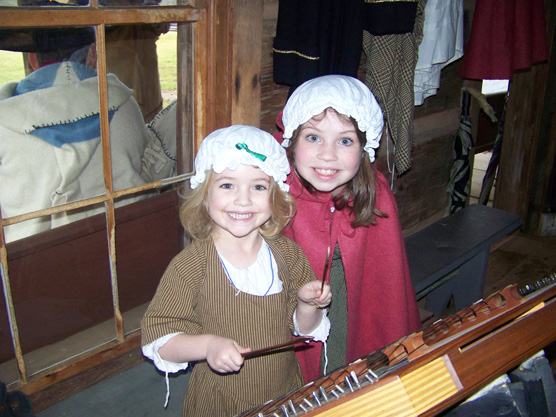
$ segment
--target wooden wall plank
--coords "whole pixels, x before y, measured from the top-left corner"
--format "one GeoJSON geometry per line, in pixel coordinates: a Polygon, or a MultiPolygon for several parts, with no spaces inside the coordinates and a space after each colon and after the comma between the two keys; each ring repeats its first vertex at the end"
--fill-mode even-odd
{"type": "Polygon", "coordinates": [[[232,13],[233,21],[233,55],[232,74],[233,78],[231,91],[232,95],[231,124],[245,124],[260,127],[261,99],[260,81],[261,75],[261,66],[263,15],[263,0],[235,0],[232,13]]]}
{"type": "Polygon", "coordinates": [[[519,214],[526,220],[529,212],[529,202],[537,149],[539,145],[539,133],[546,81],[547,71],[546,64],[541,64],[532,67],[529,71],[515,73],[510,83],[509,96],[508,102],[496,189],[493,203],[495,207],[519,214]]]}
{"type": "Polygon", "coordinates": [[[220,0],[216,2],[217,6],[214,11],[214,20],[219,28],[213,32],[214,42],[216,49],[214,56],[214,78],[212,81],[217,87],[215,93],[215,124],[214,128],[221,128],[231,125],[231,116],[232,96],[231,92],[232,86],[233,44],[233,19],[232,15],[233,7],[233,0],[220,0]]]}

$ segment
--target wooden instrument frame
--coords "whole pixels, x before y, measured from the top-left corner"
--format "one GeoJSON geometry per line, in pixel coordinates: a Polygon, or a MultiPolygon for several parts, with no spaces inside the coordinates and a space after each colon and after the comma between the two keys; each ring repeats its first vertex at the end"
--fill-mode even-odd
{"type": "Polygon", "coordinates": [[[281,417],[298,415],[315,416],[433,416],[460,402],[490,382],[541,350],[556,339],[556,286],[553,273],[550,285],[529,295],[521,295],[516,285],[512,285],[443,320],[439,320],[422,330],[310,383],[295,391],[241,414],[241,416],[274,416],[281,417]]]}

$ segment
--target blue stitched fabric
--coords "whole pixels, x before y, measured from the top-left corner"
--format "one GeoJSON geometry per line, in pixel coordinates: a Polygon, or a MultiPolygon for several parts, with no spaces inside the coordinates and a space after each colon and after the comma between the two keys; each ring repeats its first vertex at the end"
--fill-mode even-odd
{"type": "MultiPolygon", "coordinates": [[[[74,122],[46,127],[40,127],[29,133],[38,137],[51,144],[52,145],[60,148],[65,144],[82,142],[93,139],[100,138],[101,134],[100,129],[100,117],[99,113],[94,115],[74,122]]],[[[109,111],[109,120],[111,120],[115,111],[109,111]]]]}
{"type": "MultiPolygon", "coordinates": [[[[14,91],[14,96],[24,94],[33,91],[52,87],[62,64],[61,62],[44,66],[31,73],[19,82],[14,91]]],[[[88,66],[74,62],[70,62],[74,76],[81,80],[83,80],[94,77],[97,75],[95,71],[88,66]]]]}
{"type": "MultiPolygon", "coordinates": [[[[100,117],[98,113],[76,121],[68,121],[67,123],[43,127],[36,127],[30,134],[40,138],[50,144],[57,147],[61,147],[65,144],[82,142],[100,137],[100,117]]],[[[52,87],[58,75],[61,63],[55,63],[43,67],[33,72],[19,82],[14,91],[14,96],[25,94],[38,90],[52,87]]],[[[97,76],[96,72],[88,66],[73,62],[71,62],[72,68],[74,74],[80,81],[97,76]]],[[[109,112],[109,120],[111,120],[115,110],[109,112]]]]}

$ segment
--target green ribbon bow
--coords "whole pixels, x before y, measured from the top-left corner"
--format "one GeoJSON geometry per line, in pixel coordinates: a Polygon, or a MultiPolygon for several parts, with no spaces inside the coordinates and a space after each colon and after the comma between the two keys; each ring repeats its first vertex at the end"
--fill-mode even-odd
{"type": "Polygon", "coordinates": [[[251,151],[245,143],[238,143],[234,146],[239,150],[243,149],[256,158],[262,161],[263,163],[267,158],[268,157],[262,154],[251,151]]]}

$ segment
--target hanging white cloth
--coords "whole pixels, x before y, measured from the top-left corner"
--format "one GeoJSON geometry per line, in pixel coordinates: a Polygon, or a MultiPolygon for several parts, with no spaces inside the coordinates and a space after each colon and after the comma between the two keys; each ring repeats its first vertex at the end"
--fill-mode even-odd
{"type": "Polygon", "coordinates": [[[463,0],[428,0],[425,9],[425,15],[422,41],[419,47],[419,54],[415,72],[414,87],[414,105],[422,105],[425,98],[436,94],[440,84],[441,70],[447,65],[463,56],[463,0]]]}

